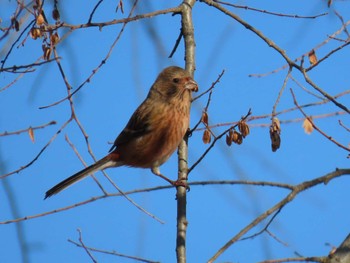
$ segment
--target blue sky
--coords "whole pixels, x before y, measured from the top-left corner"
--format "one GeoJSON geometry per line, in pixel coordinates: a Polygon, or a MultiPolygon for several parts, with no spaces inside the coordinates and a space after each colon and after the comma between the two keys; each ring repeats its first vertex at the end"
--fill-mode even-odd
{"type": "MultiPolygon", "coordinates": [[[[66,240],[78,241],[80,228],[85,245],[162,262],[175,262],[175,238],[176,212],[175,189],[169,189],[130,195],[134,201],[166,223],[161,224],[143,213],[123,197],[107,198],[76,208],[16,224],[1,225],[0,262],[21,262],[20,250],[16,227],[21,227],[22,239],[28,248],[30,262],[91,262],[84,250],[66,240]]],[[[74,97],[76,113],[88,136],[95,158],[102,158],[110,148],[110,144],[124,127],[130,116],[146,95],[157,74],[165,67],[171,65],[184,66],[184,50],[182,41],[172,60],[168,58],[180,31],[180,16],[163,15],[128,24],[107,62],[74,97]]],[[[209,110],[210,125],[237,121],[251,109],[254,117],[270,113],[288,71],[283,70],[262,78],[249,77],[249,74],[262,74],[281,67],[286,63],[280,55],[254,34],[217,10],[198,1],[193,10],[193,16],[196,44],[196,68],[195,77],[201,91],[208,89],[224,69],[225,74],[214,90],[209,110]]],[[[230,180],[268,181],[295,184],[324,175],[338,168],[348,168],[347,152],[332,144],[318,133],[305,134],[301,122],[282,124],[282,146],[275,154],[271,150],[268,128],[260,126],[271,121],[267,118],[259,121],[250,122],[251,132],[242,145],[226,146],[224,139],[219,141],[214,148],[190,175],[189,181],[230,180]]],[[[350,214],[343,202],[349,199],[348,178],[344,176],[324,185],[320,185],[302,193],[282,210],[269,229],[282,243],[265,234],[234,244],[219,258],[218,262],[256,262],[268,259],[295,256],[295,252],[305,256],[326,256],[333,246],[339,245],[347,235],[350,214]]],[[[35,143],[26,134],[0,137],[1,174],[6,174],[30,162],[71,115],[68,101],[47,109],[38,109],[66,96],[66,88],[54,62],[24,76],[14,85],[0,93],[0,132],[18,130],[40,125],[55,120],[57,124],[35,131],[35,143]]],[[[59,182],[84,167],[64,138],[69,138],[87,163],[92,163],[83,135],[75,123],[71,122],[57,137],[34,164],[19,173],[6,177],[0,189],[0,221],[38,214],[68,206],[103,194],[90,177],[54,197],[44,201],[44,192],[59,182]],[[16,216],[11,209],[11,203],[17,206],[16,216]]],[[[286,196],[289,191],[267,187],[231,185],[212,185],[208,186],[193,186],[188,194],[188,217],[187,250],[188,262],[205,262],[223,245],[256,217],[286,196]]],[[[334,1],[333,7],[327,8],[326,0],[295,1],[241,1],[237,4],[283,14],[306,16],[329,13],[316,19],[300,19],[277,16],[241,9],[228,8],[276,43],[294,60],[312,49],[343,26],[334,11],[340,12],[345,22],[350,19],[349,1],[334,1]]],[[[120,30],[120,24],[101,29],[95,28],[74,30],[57,47],[67,77],[75,90],[101,62],[120,30]]],[[[309,73],[315,83],[332,95],[349,89],[348,66],[349,48],[347,47],[332,56],[309,73]]],[[[148,170],[124,168],[106,170],[108,174],[123,191],[167,185],[148,170]]],[[[72,24],[86,23],[95,1],[72,1],[59,3],[62,21],[72,24]]],[[[31,63],[42,55],[41,41],[28,38],[23,46],[14,49],[6,62],[6,66],[31,63]]],[[[349,145],[349,134],[337,124],[340,118],[349,128],[350,124],[346,115],[317,119],[315,124],[344,145],[349,145]]],[[[289,80],[277,109],[279,111],[293,107],[292,87],[300,104],[311,103],[320,100],[304,92],[295,82],[289,80]]],[[[131,8],[125,0],[125,14],[115,13],[116,1],[104,1],[96,12],[95,20],[100,22],[125,17],[131,8]]],[[[202,131],[196,131],[189,140],[189,164],[193,164],[209,146],[202,143],[202,131]]],[[[178,5],[179,1],[141,1],[135,15],[178,5]]],[[[15,2],[1,1],[0,6],[1,27],[7,25],[15,7],[15,2]]],[[[197,122],[207,101],[205,96],[193,103],[191,118],[191,127],[197,122]]],[[[336,106],[329,104],[304,109],[309,115],[316,115],[340,111],[336,106]]],[[[175,154],[161,169],[162,173],[173,179],[177,177],[177,159],[175,154]]],[[[126,259],[94,252],[94,257],[100,262],[133,262],[126,259]]],[[[334,40],[316,51],[319,58],[341,44],[334,40]]],[[[10,83],[17,75],[1,73],[0,89],[10,83]]],[[[292,120],[303,117],[298,110],[279,116],[280,120],[292,120]]],[[[99,172],[97,178],[109,192],[116,191],[99,172]]],[[[293,77],[310,90],[299,72],[293,70],[293,77]]],[[[13,38],[1,41],[0,50],[7,49],[13,38]]],[[[253,234],[265,227],[265,221],[247,234],[253,234]]],[[[53,7],[48,0],[44,10],[49,14],[53,7]]],[[[348,95],[338,100],[349,107],[348,95]]],[[[219,127],[212,130],[218,135],[228,127],[219,127]]],[[[337,37],[345,39],[346,35],[342,33],[337,37]]],[[[59,33],[62,38],[65,32],[63,28],[59,33]]]]}

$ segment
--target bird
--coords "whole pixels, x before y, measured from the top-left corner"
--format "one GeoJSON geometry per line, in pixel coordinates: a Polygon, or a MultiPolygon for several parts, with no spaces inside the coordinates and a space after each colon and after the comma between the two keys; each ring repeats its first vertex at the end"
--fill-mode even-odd
{"type": "Polygon", "coordinates": [[[107,168],[125,166],[139,168],[150,168],[152,173],[164,179],[174,186],[180,186],[179,181],[173,181],[161,174],[159,167],[169,159],[169,158],[178,147],[189,128],[190,109],[192,98],[192,92],[198,92],[198,84],[187,71],[180,67],[176,66],[171,66],[162,70],[151,87],[146,98],[139,106],[132,115],[124,128],[117,137],[107,155],[93,164],[78,172],[54,186],[46,192],[44,200],[58,193],[75,183],[96,172],[107,168]]]}

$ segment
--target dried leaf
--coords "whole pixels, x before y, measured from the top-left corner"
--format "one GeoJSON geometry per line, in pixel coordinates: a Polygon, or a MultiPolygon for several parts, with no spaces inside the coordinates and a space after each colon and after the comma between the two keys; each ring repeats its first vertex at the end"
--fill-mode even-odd
{"type": "Polygon", "coordinates": [[[211,134],[209,130],[207,129],[206,129],[203,134],[203,135],[202,139],[204,144],[206,144],[210,143],[211,139],[211,134]]]}
{"type": "Polygon", "coordinates": [[[201,119],[201,122],[205,124],[206,125],[208,125],[208,115],[206,111],[203,111],[201,119]]]}
{"type": "Polygon", "coordinates": [[[313,50],[309,52],[308,56],[310,64],[313,65],[317,63],[317,59],[314,48],[313,50]]]}
{"type": "Polygon", "coordinates": [[[239,130],[241,133],[244,139],[247,135],[249,135],[250,131],[250,129],[246,122],[244,121],[239,121],[238,126],[239,130]]]}
{"type": "Polygon", "coordinates": [[[33,131],[32,127],[29,127],[28,132],[30,138],[33,143],[35,142],[34,133],[34,129],[33,131]]]}
{"type": "Polygon", "coordinates": [[[304,121],[302,126],[306,134],[311,134],[313,132],[314,128],[312,123],[312,119],[310,116],[308,119],[307,117],[304,121]]]}

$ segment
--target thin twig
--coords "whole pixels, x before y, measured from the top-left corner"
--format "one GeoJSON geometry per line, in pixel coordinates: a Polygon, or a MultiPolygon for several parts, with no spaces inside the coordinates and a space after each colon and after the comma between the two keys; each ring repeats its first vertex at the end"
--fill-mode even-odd
{"type": "Polygon", "coordinates": [[[300,111],[304,116],[311,124],[314,129],[316,130],[322,135],[329,140],[335,144],[339,147],[349,152],[350,152],[350,148],[349,148],[342,144],[338,142],[332,137],[328,135],[324,132],[317,126],[315,124],[311,118],[304,112],[300,106],[299,106],[294,93],[292,89],[290,89],[293,99],[294,103],[298,108],[300,111]]]}
{"type": "Polygon", "coordinates": [[[178,7],[174,7],[166,9],[154,11],[149,13],[132,16],[128,16],[127,18],[117,19],[112,20],[110,21],[100,22],[96,22],[81,24],[76,24],[76,25],[65,23],[61,23],[57,25],[53,25],[47,26],[47,31],[51,31],[55,30],[59,28],[67,28],[71,30],[83,29],[85,28],[96,27],[101,30],[103,27],[115,25],[120,24],[127,24],[127,23],[147,18],[151,18],[156,16],[161,15],[172,13],[179,13],[181,12],[181,8],[179,5],[178,7]]]}
{"type": "Polygon", "coordinates": [[[339,125],[344,128],[347,132],[350,132],[350,128],[345,126],[342,122],[343,121],[339,120],[339,125]]]}
{"type": "Polygon", "coordinates": [[[254,11],[266,14],[283,17],[292,18],[312,19],[327,15],[329,14],[327,12],[312,16],[303,16],[295,14],[295,15],[290,14],[278,13],[265,10],[257,9],[258,8],[253,8],[249,6],[245,6],[237,5],[231,3],[218,0],[213,0],[216,2],[225,5],[231,6],[236,8],[254,11]]]}
{"type": "Polygon", "coordinates": [[[350,44],[350,40],[347,40],[345,43],[334,49],[330,51],[330,52],[320,59],[318,59],[316,63],[311,65],[311,66],[305,69],[305,72],[307,72],[311,70],[327,59],[332,55],[336,53],[337,52],[350,44]]]}
{"type": "MultiPolygon", "coordinates": [[[[123,254],[120,253],[113,250],[114,251],[109,251],[101,249],[94,248],[92,247],[84,246],[84,249],[88,249],[87,250],[101,253],[106,254],[112,255],[124,258],[132,259],[140,262],[151,263],[160,263],[157,261],[153,261],[145,259],[139,257],[131,256],[123,254]]],[[[82,245],[76,242],[69,239],[68,238],[68,242],[69,242],[79,247],[83,247],[82,245]]]]}
{"type": "Polygon", "coordinates": [[[8,173],[0,176],[0,179],[2,179],[13,174],[18,173],[23,170],[27,168],[33,164],[41,155],[47,148],[55,139],[62,131],[72,120],[71,118],[67,120],[60,128],[51,138],[47,143],[32,160],[28,163],[15,170],[8,173]]]}
{"type": "Polygon", "coordinates": [[[225,72],[225,70],[224,68],[220,74],[219,74],[217,79],[213,82],[209,88],[197,96],[192,99],[192,101],[194,101],[198,99],[209,92],[215,88],[216,84],[220,82],[221,79],[225,72]]]}
{"type": "MultiPolygon", "coordinates": [[[[30,220],[70,210],[71,209],[97,201],[107,198],[114,197],[121,197],[125,195],[131,195],[135,194],[151,192],[163,190],[173,189],[173,186],[166,184],[168,185],[152,187],[148,188],[138,189],[122,192],[124,193],[109,193],[106,195],[98,196],[79,202],[73,204],[68,206],[41,213],[34,215],[27,216],[10,220],[7,220],[0,222],[0,225],[3,224],[17,223],[23,221],[30,220]]],[[[261,181],[252,181],[230,180],[221,180],[217,181],[201,181],[189,182],[188,185],[193,186],[219,185],[245,185],[265,187],[272,187],[292,190],[293,186],[288,184],[275,182],[261,181]]]]}
{"type": "Polygon", "coordinates": [[[84,249],[88,255],[94,263],[97,263],[97,261],[93,256],[90,251],[85,245],[82,239],[82,233],[80,229],[78,228],[77,230],[79,234],[79,237],[80,247],[84,248],[84,249]]]}
{"type": "MultiPolygon", "coordinates": [[[[39,109],[43,109],[51,107],[59,104],[70,98],[74,95],[82,88],[88,83],[89,83],[94,76],[98,71],[107,61],[110,57],[114,48],[119,41],[121,37],[128,22],[133,21],[135,20],[133,20],[127,21],[129,20],[124,20],[123,24],[124,23],[117,36],[109,49],[106,55],[96,68],[93,69],[91,74],[70,94],[66,97],[55,102],[49,105],[39,107],[39,109]]],[[[149,13],[148,16],[142,17],[142,18],[154,16],[157,14],[163,14],[160,12],[152,12],[154,13],[149,13]]],[[[129,14],[130,18],[135,8],[136,4],[134,4],[134,6],[131,10],[129,14]]]]}
{"type": "MultiPolygon", "coordinates": [[[[67,134],[65,135],[65,139],[71,148],[72,148],[74,152],[86,168],[87,166],[86,162],[85,162],[80,154],[74,145],[70,140],[67,134]]],[[[91,176],[103,193],[106,195],[108,194],[106,190],[105,190],[101,184],[93,174],[91,176]]]]}
{"type": "MultiPolygon", "coordinates": [[[[207,104],[205,108],[206,110],[204,111],[207,111],[211,98],[212,92],[218,82],[220,82],[220,80],[223,75],[225,71],[224,69],[219,75],[218,77],[212,84],[208,89],[198,96],[192,99],[192,102],[198,99],[209,92],[210,92],[208,97],[207,104]]],[[[193,131],[197,130],[198,126],[200,125],[202,121],[200,117],[198,121],[194,126],[189,132],[189,136],[191,136],[193,132],[193,131]]]]}
{"type": "MultiPolygon", "coordinates": [[[[235,125],[227,129],[219,135],[215,137],[211,144],[210,145],[199,158],[188,170],[188,174],[200,163],[209,152],[214,146],[216,142],[224,136],[230,130],[238,124],[238,121],[235,125]]],[[[241,121],[245,121],[250,115],[251,113],[250,109],[247,114],[243,117],[242,116],[241,121]]]]}
{"type": "Polygon", "coordinates": [[[90,24],[92,20],[94,14],[98,7],[103,1],[104,0],[99,0],[98,2],[93,9],[89,17],[87,24],[90,24]]]}
{"type": "MultiPolygon", "coordinates": [[[[343,24],[342,27],[331,35],[327,37],[324,41],[312,48],[312,50],[316,50],[315,51],[319,49],[323,46],[327,44],[330,40],[335,39],[337,35],[341,34],[346,28],[346,27],[350,25],[350,20],[343,24]]],[[[249,74],[250,77],[264,77],[275,73],[285,69],[286,68],[290,66],[289,64],[285,64],[279,68],[273,70],[269,72],[261,74],[249,74]]],[[[306,52],[294,60],[294,62],[302,61],[303,57],[308,56],[308,55],[310,51],[308,51],[306,52]]]]}
{"type": "MultiPolygon", "coordinates": [[[[315,97],[320,100],[324,101],[325,100],[324,97],[318,94],[315,93],[317,92],[312,92],[312,91],[308,89],[303,85],[296,79],[292,76],[290,76],[290,79],[295,83],[303,90],[307,93],[315,97]]],[[[329,102],[329,100],[326,101],[329,102]]]]}
{"type": "Polygon", "coordinates": [[[307,262],[305,263],[312,262],[325,263],[329,262],[329,259],[326,257],[296,257],[294,258],[286,258],[278,259],[266,260],[258,262],[259,263],[278,263],[295,262],[307,262]]]}
{"type": "Polygon", "coordinates": [[[165,224],[165,222],[153,214],[148,211],[126,195],[114,182],[105,172],[104,174],[107,179],[117,190],[117,191],[131,203],[142,212],[149,216],[153,219],[157,221],[162,224],[165,224]]]}
{"type": "Polygon", "coordinates": [[[217,9],[226,15],[227,15],[235,20],[247,29],[255,34],[265,42],[268,46],[273,48],[275,50],[285,59],[289,66],[291,66],[299,69],[300,68],[296,63],[295,65],[294,61],[289,58],[284,50],[277,45],[270,39],[267,37],[260,31],[242,19],[237,15],[236,14],[231,12],[218,3],[211,0],[203,0],[201,1],[207,4],[207,5],[215,7],[217,9]]]}
{"type": "Polygon", "coordinates": [[[31,127],[28,128],[15,131],[11,131],[11,132],[6,131],[2,133],[0,133],[0,137],[4,136],[17,135],[21,134],[22,133],[29,133],[27,132],[31,129],[33,130],[42,129],[46,127],[51,125],[55,125],[56,123],[56,121],[49,121],[51,122],[42,125],[31,127]]]}
{"type": "MultiPolygon", "coordinates": [[[[16,66],[16,65],[9,67],[1,69],[0,72],[15,73],[15,74],[20,73],[26,73],[29,71],[17,71],[20,69],[32,69],[33,67],[37,67],[42,65],[45,64],[49,63],[53,61],[55,61],[55,59],[50,59],[43,61],[39,62],[38,61],[43,58],[41,56],[37,61],[33,63],[24,65],[16,66]]],[[[29,72],[33,72],[36,70],[34,69],[31,71],[29,72]]]]}
{"type": "Polygon", "coordinates": [[[183,36],[182,29],[181,29],[178,37],[172,50],[169,56],[168,57],[168,58],[172,58],[172,57],[175,53],[180,43],[183,36]]]}
{"type": "Polygon", "coordinates": [[[261,214],[245,227],[242,229],[233,237],[227,242],[209,259],[208,263],[212,263],[213,262],[232,245],[240,239],[244,235],[253,228],[272,214],[279,210],[283,208],[294,199],[297,195],[306,190],[312,187],[314,187],[320,184],[326,184],[330,181],[341,176],[346,175],[350,175],[350,169],[336,169],[335,171],[309,181],[306,181],[294,186],[292,191],[284,198],[273,206],[261,214]]]}
{"type": "Polygon", "coordinates": [[[290,66],[287,74],[285,78],[282,86],[278,94],[278,96],[274,105],[273,106],[272,115],[271,113],[271,118],[274,118],[276,115],[276,110],[277,106],[279,103],[282,96],[283,92],[285,89],[287,85],[287,83],[291,75],[292,70],[292,66],[291,68],[290,66]]]}
{"type": "Polygon", "coordinates": [[[4,68],[5,64],[13,49],[18,42],[26,31],[27,31],[28,28],[34,24],[35,20],[32,20],[22,31],[18,37],[13,43],[11,46],[11,47],[5,56],[5,58],[1,60],[1,64],[0,71],[1,73],[4,68]]]}

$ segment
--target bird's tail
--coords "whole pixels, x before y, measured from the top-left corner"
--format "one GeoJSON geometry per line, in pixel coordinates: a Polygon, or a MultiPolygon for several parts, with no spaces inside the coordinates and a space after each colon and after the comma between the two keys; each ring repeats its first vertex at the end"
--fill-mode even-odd
{"type": "Polygon", "coordinates": [[[45,199],[54,195],[65,189],[75,183],[81,180],[87,176],[93,173],[107,168],[112,167],[120,166],[117,161],[113,160],[112,160],[110,155],[107,155],[107,156],[101,159],[92,165],[80,171],[59,183],[47,191],[45,195],[45,199]]]}

